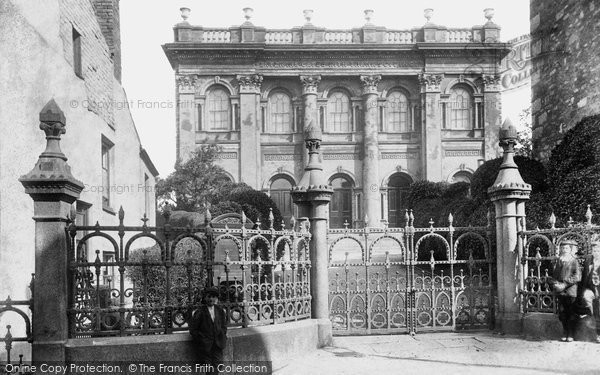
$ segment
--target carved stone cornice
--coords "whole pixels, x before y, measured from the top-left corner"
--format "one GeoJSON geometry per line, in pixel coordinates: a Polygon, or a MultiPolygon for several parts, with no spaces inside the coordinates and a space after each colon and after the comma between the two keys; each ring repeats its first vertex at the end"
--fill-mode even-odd
{"type": "Polygon", "coordinates": [[[254,94],[260,94],[261,87],[263,80],[263,76],[259,74],[254,74],[252,75],[238,75],[236,78],[238,82],[240,95],[241,94],[249,93],[254,94]]]}
{"type": "Polygon", "coordinates": [[[376,94],[378,93],[377,88],[378,83],[381,81],[381,75],[367,75],[363,76],[360,76],[360,79],[363,86],[363,95],[370,94],[376,94]]]}
{"type": "Polygon", "coordinates": [[[444,77],[444,74],[438,74],[420,73],[418,76],[419,83],[421,86],[421,92],[439,92],[441,83],[444,77]]]}
{"type": "Polygon", "coordinates": [[[176,83],[179,91],[184,92],[194,92],[199,80],[199,79],[198,75],[194,74],[189,74],[191,75],[180,75],[176,76],[176,83]]]}
{"type": "Polygon", "coordinates": [[[319,75],[313,75],[309,76],[301,76],[299,77],[303,87],[302,92],[303,95],[310,94],[317,94],[318,86],[321,80],[321,76],[319,75]]]}
{"type": "Polygon", "coordinates": [[[486,92],[493,92],[500,91],[501,89],[501,78],[499,74],[484,74],[483,73],[482,78],[485,93],[486,92]]]}

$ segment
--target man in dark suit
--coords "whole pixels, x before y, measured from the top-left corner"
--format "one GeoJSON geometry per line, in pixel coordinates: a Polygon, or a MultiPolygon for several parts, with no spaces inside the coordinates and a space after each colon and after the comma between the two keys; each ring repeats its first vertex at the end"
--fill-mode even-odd
{"type": "Polygon", "coordinates": [[[559,318],[563,327],[563,335],[560,341],[572,342],[574,333],[575,315],[574,307],[577,298],[578,284],[581,280],[581,271],[575,254],[577,246],[577,242],[570,240],[565,240],[560,243],[560,253],[553,273],[554,285],[554,290],[558,297],[559,318]]]}
{"type": "MultiPolygon", "coordinates": [[[[591,245],[591,250],[592,254],[586,257],[584,264],[582,275],[582,279],[579,292],[584,309],[585,310],[580,312],[584,319],[586,314],[591,316],[599,314],[598,309],[594,309],[594,300],[600,297],[600,242],[594,241],[591,245]]],[[[594,336],[595,341],[600,343],[600,337],[596,333],[596,329],[593,318],[588,320],[593,324],[590,324],[590,330],[594,331],[588,333],[594,336]]]]}
{"type": "Polygon", "coordinates": [[[212,365],[208,372],[209,373],[219,374],[218,367],[223,361],[223,351],[226,345],[227,321],[226,315],[223,309],[217,305],[219,294],[217,288],[212,287],[205,289],[205,302],[207,303],[194,312],[189,325],[189,329],[194,341],[199,347],[202,364],[212,365]]]}

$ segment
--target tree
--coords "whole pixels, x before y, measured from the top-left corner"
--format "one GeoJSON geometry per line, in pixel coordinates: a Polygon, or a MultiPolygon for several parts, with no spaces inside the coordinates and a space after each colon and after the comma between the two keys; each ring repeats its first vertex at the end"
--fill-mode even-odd
{"type": "Polygon", "coordinates": [[[203,212],[209,202],[224,191],[224,186],[229,183],[229,179],[223,168],[215,164],[216,157],[220,151],[220,147],[215,145],[205,145],[196,149],[188,160],[184,162],[178,160],[175,166],[175,171],[165,179],[157,181],[157,198],[173,205],[176,210],[192,211],[203,212]]]}
{"type": "Polygon", "coordinates": [[[520,129],[517,136],[518,144],[515,148],[515,155],[531,158],[533,154],[532,131],[532,127],[531,106],[522,111],[519,116],[519,121],[520,129]]]}

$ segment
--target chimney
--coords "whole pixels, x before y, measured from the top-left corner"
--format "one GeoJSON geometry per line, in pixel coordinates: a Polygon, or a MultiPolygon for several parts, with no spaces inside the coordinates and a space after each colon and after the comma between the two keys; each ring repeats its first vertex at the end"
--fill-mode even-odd
{"type": "Polygon", "coordinates": [[[121,49],[120,26],[120,21],[119,0],[92,0],[97,19],[106,42],[109,48],[109,52],[114,65],[114,75],[119,82],[121,82],[121,49]]]}

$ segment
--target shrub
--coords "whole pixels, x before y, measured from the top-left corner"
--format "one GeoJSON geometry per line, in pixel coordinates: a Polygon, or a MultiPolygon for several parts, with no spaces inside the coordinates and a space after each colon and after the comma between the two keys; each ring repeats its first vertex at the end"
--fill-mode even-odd
{"type": "MultiPolygon", "coordinates": [[[[499,171],[499,168],[502,163],[503,158],[497,158],[488,161],[481,165],[475,172],[472,178],[471,185],[471,196],[478,202],[484,202],[489,200],[487,193],[487,189],[494,183],[499,171]]],[[[521,156],[515,156],[514,160],[524,181],[532,186],[532,193],[545,192],[548,187],[546,183],[546,169],[542,163],[533,159],[521,156]]]]}
{"type": "Polygon", "coordinates": [[[596,224],[600,211],[600,141],[600,115],[595,115],[583,119],[566,133],[561,143],[556,146],[552,151],[548,164],[549,202],[557,218],[557,225],[564,225],[570,216],[576,221],[584,221],[587,204],[591,205],[592,212],[597,214],[593,219],[596,224]]]}

